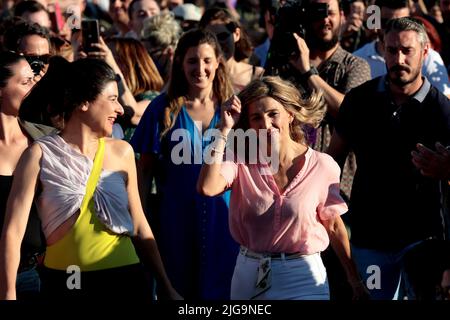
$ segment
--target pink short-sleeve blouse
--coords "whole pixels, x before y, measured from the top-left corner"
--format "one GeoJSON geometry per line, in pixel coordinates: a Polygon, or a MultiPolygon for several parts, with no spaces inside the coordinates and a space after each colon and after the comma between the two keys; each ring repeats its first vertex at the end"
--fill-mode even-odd
{"type": "Polygon", "coordinates": [[[325,228],[319,220],[326,220],[344,213],[349,209],[339,193],[340,167],[329,155],[308,148],[305,157],[305,162],[302,168],[283,192],[279,190],[272,175],[263,174],[268,171],[263,165],[255,164],[248,165],[228,161],[222,162],[221,173],[231,190],[229,217],[231,234],[238,243],[256,252],[276,253],[280,252],[289,253],[299,252],[303,254],[311,254],[325,250],[330,242],[325,228]]]}

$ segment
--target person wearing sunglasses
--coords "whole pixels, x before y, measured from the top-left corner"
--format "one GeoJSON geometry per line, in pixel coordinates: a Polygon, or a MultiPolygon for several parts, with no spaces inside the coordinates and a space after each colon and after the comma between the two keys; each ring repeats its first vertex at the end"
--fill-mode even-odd
{"type": "Polygon", "coordinates": [[[4,44],[7,50],[19,53],[25,57],[33,71],[36,81],[40,80],[47,70],[50,56],[50,48],[51,48],[49,32],[47,29],[35,24],[30,24],[24,21],[19,20],[5,31],[4,40],[4,44]]]}
{"type": "MultiPolygon", "coordinates": [[[[18,173],[16,169],[19,159],[23,152],[35,139],[52,132],[53,128],[29,122],[19,117],[19,109],[22,100],[35,84],[33,72],[24,57],[15,52],[0,52],[0,131],[3,133],[0,138],[0,194],[0,231],[3,225],[6,209],[7,199],[11,189],[14,176],[18,173]]],[[[34,204],[31,209],[20,251],[21,255],[17,273],[16,289],[18,299],[29,299],[36,298],[40,290],[40,279],[37,270],[38,263],[45,250],[44,240],[41,236],[41,226],[34,204]]]]}
{"type": "Polygon", "coordinates": [[[227,9],[218,7],[214,7],[205,11],[200,21],[200,27],[208,29],[215,34],[221,46],[235,94],[239,92],[252,80],[261,77],[264,72],[263,68],[248,64],[244,60],[250,57],[252,53],[252,48],[248,38],[244,30],[239,23],[227,9]]]}

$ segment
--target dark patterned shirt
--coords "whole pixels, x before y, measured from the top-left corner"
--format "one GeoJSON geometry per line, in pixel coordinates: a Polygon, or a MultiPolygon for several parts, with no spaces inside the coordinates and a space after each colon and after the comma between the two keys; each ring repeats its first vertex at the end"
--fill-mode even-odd
{"type": "MultiPolygon", "coordinates": [[[[371,79],[370,68],[366,61],[351,54],[339,46],[332,56],[318,67],[320,77],[332,87],[341,93],[345,94],[352,89],[371,79]]],[[[335,120],[328,113],[317,132],[316,143],[314,149],[325,152],[329,145],[334,126],[335,120]]],[[[356,160],[354,154],[350,153],[348,156],[343,169],[341,181],[341,189],[348,198],[350,194],[353,181],[353,177],[356,170],[356,160]]]]}

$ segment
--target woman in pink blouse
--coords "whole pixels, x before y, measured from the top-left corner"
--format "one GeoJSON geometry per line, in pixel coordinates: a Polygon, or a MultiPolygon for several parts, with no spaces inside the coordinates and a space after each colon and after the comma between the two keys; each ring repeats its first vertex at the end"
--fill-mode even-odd
{"type": "Polygon", "coordinates": [[[320,256],[330,243],[340,259],[346,271],[347,279],[353,288],[354,298],[366,297],[366,292],[351,258],[348,236],[340,215],[347,211],[347,206],[339,194],[339,184],[340,168],[331,157],[308,147],[302,128],[305,125],[318,126],[325,112],[325,107],[318,95],[313,95],[308,101],[302,100],[297,89],[289,83],[277,77],[265,77],[254,81],[237,96],[233,97],[222,106],[221,123],[209,150],[212,161],[205,160],[198,182],[198,191],[205,195],[215,196],[231,188],[229,216],[231,234],[242,247],[236,261],[231,290],[231,299],[300,299],[304,300],[329,299],[329,291],[326,272],[320,256]],[[243,132],[250,136],[253,129],[257,141],[250,140],[246,146],[244,156],[238,152],[242,149],[233,146],[234,153],[226,149],[228,136],[235,144],[246,140],[239,136],[243,132]],[[254,162],[249,154],[253,142],[259,146],[259,155],[254,162]],[[269,164],[261,155],[266,154],[273,161],[269,164]]]}

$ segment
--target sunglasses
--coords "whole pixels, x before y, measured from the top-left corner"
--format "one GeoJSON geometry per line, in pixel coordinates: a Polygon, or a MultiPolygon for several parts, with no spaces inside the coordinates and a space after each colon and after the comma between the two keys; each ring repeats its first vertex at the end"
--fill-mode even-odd
{"type": "Polygon", "coordinates": [[[24,54],[25,59],[31,64],[33,62],[38,61],[43,63],[44,64],[48,64],[51,56],[50,54],[40,55],[26,55],[24,54]]]}

